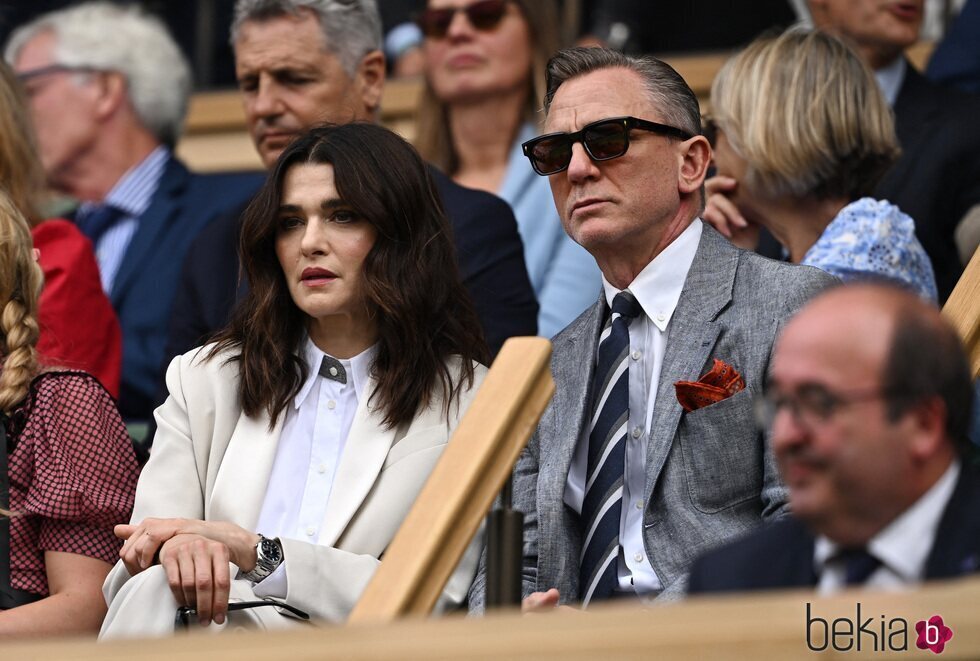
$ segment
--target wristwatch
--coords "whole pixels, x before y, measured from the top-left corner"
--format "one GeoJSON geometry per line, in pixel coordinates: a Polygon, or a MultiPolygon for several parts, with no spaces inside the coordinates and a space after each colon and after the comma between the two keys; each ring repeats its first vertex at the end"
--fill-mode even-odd
{"type": "Polygon", "coordinates": [[[242,573],[242,577],[253,583],[258,583],[274,572],[284,560],[282,545],[278,538],[270,539],[259,534],[259,540],[255,546],[256,554],[256,563],[254,568],[250,571],[242,573]]]}

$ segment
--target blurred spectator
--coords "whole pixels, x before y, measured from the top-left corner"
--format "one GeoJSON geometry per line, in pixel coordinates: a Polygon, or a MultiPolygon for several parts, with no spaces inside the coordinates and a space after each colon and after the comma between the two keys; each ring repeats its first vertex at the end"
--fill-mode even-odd
{"type": "Polygon", "coordinates": [[[928,64],[927,73],[928,78],[936,83],[948,85],[972,93],[980,93],[980,0],[968,0],[959,15],[933,53],[928,64]]]}
{"type": "Polygon", "coordinates": [[[120,551],[121,543],[113,535],[113,525],[125,522],[132,511],[138,468],[126,430],[107,392],[95,379],[81,372],[44,371],[39,364],[35,346],[38,339],[37,298],[43,274],[35,261],[27,222],[6,194],[0,191],[0,344],[4,348],[0,373],[0,637],[96,632],[107,609],[100,587],[120,551]]]}
{"type": "Polygon", "coordinates": [[[536,175],[523,155],[521,144],[539,134],[541,116],[537,113],[544,104],[544,66],[558,47],[556,6],[553,0],[518,1],[482,0],[461,4],[443,0],[431,0],[419,20],[425,32],[426,86],[420,106],[417,145],[423,156],[453,178],[460,185],[496,193],[513,207],[523,243],[527,269],[539,303],[538,333],[551,338],[597,300],[602,278],[593,258],[563,231],[547,179],[536,175]]]}
{"type": "Polygon", "coordinates": [[[934,307],[903,291],[879,284],[841,287],[815,299],[790,321],[776,344],[765,396],[760,400],[760,422],[771,428],[773,446],[780,471],[789,491],[791,516],[709,553],[694,564],[689,580],[689,592],[754,590],[812,586],[824,593],[850,586],[890,589],[977,572],[980,567],[980,475],[964,458],[971,394],[969,365],[958,336],[934,307]]]}
{"type": "Polygon", "coordinates": [[[96,1],[45,15],[16,30],[6,48],[6,59],[12,63],[27,92],[39,142],[41,159],[51,186],[83,202],[74,219],[95,245],[102,285],[117,312],[123,335],[123,364],[119,409],[128,420],[148,420],[161,375],[166,330],[180,266],[190,241],[208,221],[252,195],[260,180],[256,175],[194,176],[172,154],[186,112],[190,83],[188,66],[162,23],[135,9],[96,1]]]}
{"type": "Polygon", "coordinates": [[[38,317],[40,332],[37,348],[42,364],[86,371],[97,377],[113,397],[118,397],[122,357],[121,332],[115,313],[101,285],[98,268],[90,241],[71,223],[62,219],[43,220],[41,214],[44,173],[37,155],[33,130],[20,86],[7,64],[0,62],[0,186],[7,191],[16,207],[25,215],[32,227],[31,233],[44,277],[44,283],[39,302],[38,317]]]}
{"type": "Polygon", "coordinates": [[[737,243],[755,240],[760,226],[771,232],[787,251],[790,261],[818,267],[844,280],[882,278],[898,282],[935,302],[936,286],[930,261],[915,236],[913,220],[889,203],[869,196],[898,153],[891,113],[867,66],[839,40],[822,32],[794,29],[775,37],[759,38],[725,64],[713,83],[711,101],[716,129],[714,158],[718,174],[705,185],[710,195],[703,218],[737,243]]]}
{"type": "MultiPolygon", "coordinates": [[[[902,53],[917,42],[923,15],[923,0],[911,0],[901,3],[872,0],[808,0],[815,26],[845,38],[872,69],[885,97],[894,110],[897,134],[902,151],[901,156],[876,189],[876,197],[892,202],[914,219],[918,238],[933,263],[940,302],[945,301],[962,272],[963,266],[955,237],[957,226],[971,211],[980,201],[980,124],[975,120],[980,113],[980,103],[971,97],[930,82],[911,66],[902,53]]],[[[963,251],[972,255],[972,248],[963,251]]]]}

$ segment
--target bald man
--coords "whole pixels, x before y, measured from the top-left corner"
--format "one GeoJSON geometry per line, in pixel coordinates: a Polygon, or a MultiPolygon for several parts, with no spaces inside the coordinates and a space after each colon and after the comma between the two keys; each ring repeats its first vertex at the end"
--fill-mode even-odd
{"type": "Polygon", "coordinates": [[[909,293],[883,285],[842,286],[816,298],[790,321],[776,344],[769,381],[759,404],[760,422],[771,426],[773,446],[780,472],[788,488],[791,516],[704,556],[693,565],[688,592],[752,590],[812,586],[823,594],[856,585],[888,589],[977,571],[980,558],[980,478],[962,457],[970,408],[971,387],[967,360],[957,335],[934,308],[909,293]]]}

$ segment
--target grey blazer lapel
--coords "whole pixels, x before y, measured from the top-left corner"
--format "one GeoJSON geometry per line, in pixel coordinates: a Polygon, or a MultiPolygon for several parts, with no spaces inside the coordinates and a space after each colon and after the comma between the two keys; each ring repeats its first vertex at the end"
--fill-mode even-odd
{"type": "Polygon", "coordinates": [[[700,378],[702,370],[725,326],[716,319],[730,302],[739,258],[738,251],[729,244],[727,240],[704,223],[698,249],[687,276],[678,305],[670,322],[648,444],[645,493],[652,494],[675,437],[682,410],[677,400],[674,384],[680,380],[696,381],[700,378]]]}
{"type": "Polygon", "coordinates": [[[538,517],[538,556],[541,560],[538,586],[557,587],[563,596],[573,597],[576,592],[579,561],[579,547],[576,522],[571,521],[564,503],[564,491],[575,450],[591,411],[591,385],[594,369],[596,345],[603,320],[605,301],[601,297],[594,306],[555,339],[552,370],[556,388],[550,414],[541,422],[548,427],[539,428],[538,517]]]}

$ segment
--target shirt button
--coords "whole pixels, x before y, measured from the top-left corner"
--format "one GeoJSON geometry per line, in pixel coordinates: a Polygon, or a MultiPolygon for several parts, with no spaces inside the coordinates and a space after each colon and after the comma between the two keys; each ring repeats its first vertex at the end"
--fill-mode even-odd
{"type": "Polygon", "coordinates": [[[638,350],[634,350],[631,355],[632,359],[634,360],[638,360],[642,357],[642,353],[638,350]]]}
{"type": "Polygon", "coordinates": [[[641,435],[642,433],[642,429],[638,427],[635,427],[632,432],[632,436],[634,439],[638,439],[641,435]]]}
{"type": "Polygon", "coordinates": [[[642,510],[643,506],[643,500],[639,500],[635,502],[635,508],[639,510],[642,510]]]}
{"type": "Polygon", "coordinates": [[[307,527],[305,532],[307,536],[311,537],[315,535],[316,531],[314,527],[310,526],[311,527],[307,527]]]}
{"type": "Polygon", "coordinates": [[[320,464],[317,468],[318,473],[322,474],[326,472],[326,467],[324,464],[320,464]]]}
{"type": "Polygon", "coordinates": [[[338,370],[335,366],[331,366],[328,370],[332,377],[333,376],[337,376],[338,374],[338,370]]]}
{"type": "Polygon", "coordinates": [[[644,557],[644,555],[643,554],[638,552],[634,556],[634,560],[639,563],[643,561],[644,557]]]}
{"type": "Polygon", "coordinates": [[[336,407],[336,402],[333,400],[328,400],[327,403],[327,408],[330,410],[334,410],[336,407]]]}
{"type": "Polygon", "coordinates": [[[656,316],[657,321],[661,322],[665,321],[666,317],[665,313],[661,313],[656,316]]]}

